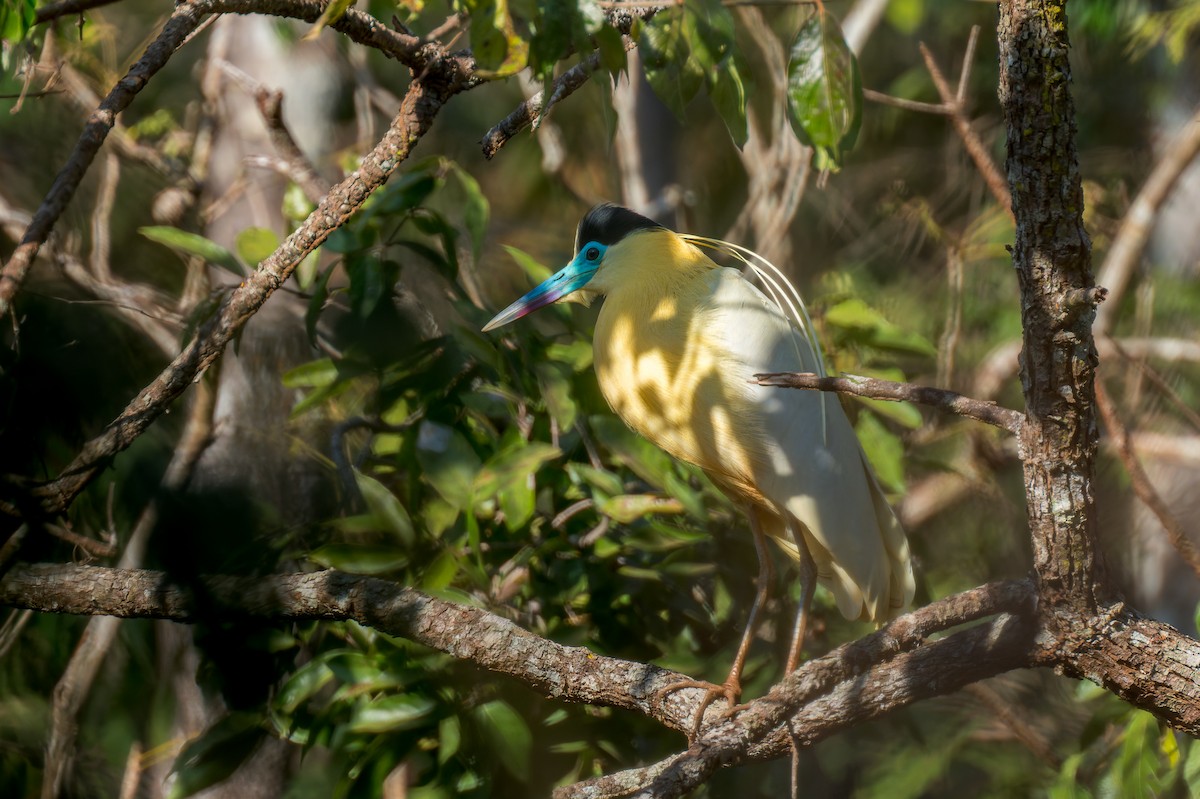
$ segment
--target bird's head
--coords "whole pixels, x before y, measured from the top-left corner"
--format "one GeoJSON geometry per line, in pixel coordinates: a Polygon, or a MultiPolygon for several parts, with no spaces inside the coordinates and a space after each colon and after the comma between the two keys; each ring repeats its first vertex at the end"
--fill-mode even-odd
{"type": "Polygon", "coordinates": [[[575,244],[575,256],[566,266],[503,310],[483,328],[485,332],[509,323],[551,303],[570,298],[577,292],[603,294],[604,290],[596,290],[604,282],[596,276],[620,258],[619,244],[632,234],[647,230],[666,230],[661,225],[628,209],[608,203],[604,203],[593,207],[583,218],[578,227],[575,244]]]}

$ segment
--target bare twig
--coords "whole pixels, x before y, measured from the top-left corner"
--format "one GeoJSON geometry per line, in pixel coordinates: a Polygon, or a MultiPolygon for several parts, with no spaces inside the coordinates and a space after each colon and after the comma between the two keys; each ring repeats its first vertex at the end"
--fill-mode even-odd
{"type": "Polygon", "coordinates": [[[1151,233],[1159,210],[1168,198],[1182,174],[1200,152],[1200,108],[1193,115],[1171,142],[1165,154],[1158,162],[1123,218],[1119,230],[1110,247],[1096,279],[1097,284],[1108,287],[1113,300],[1098,310],[1093,328],[1097,337],[1109,332],[1123,296],[1151,233]]]}
{"type": "MultiPolygon", "coordinates": [[[[989,151],[973,128],[960,97],[963,93],[969,69],[968,62],[964,61],[963,74],[957,90],[952,89],[936,62],[931,52],[923,42],[919,44],[927,68],[944,105],[952,110],[951,119],[970,156],[976,165],[997,202],[1011,213],[1012,199],[1004,176],[991,158],[989,151]]],[[[967,47],[968,56],[973,54],[978,33],[978,26],[974,26],[967,47]]]]}
{"type": "MultiPolygon", "coordinates": [[[[434,59],[436,48],[426,45],[411,59],[427,67],[427,77],[414,79],[394,121],[377,146],[363,158],[361,167],[332,189],[308,218],[240,285],[231,291],[219,310],[166,369],[132,401],[103,434],[91,440],[58,478],[33,491],[45,510],[53,513],[65,508],[113,456],[127,447],[223,352],[226,345],[274,291],[285,282],[299,263],[357,210],[371,193],[386,181],[428,129],[440,108],[454,95],[477,84],[472,75],[473,63],[468,57],[443,54],[434,59]]],[[[210,5],[223,8],[244,0],[196,0],[185,7],[210,5]]],[[[362,28],[364,15],[348,14],[333,25],[346,30],[347,20],[354,20],[362,28]]],[[[303,10],[314,18],[318,10],[305,2],[303,10]]]]}
{"type": "Polygon", "coordinates": [[[285,123],[282,111],[283,91],[269,89],[249,74],[226,61],[220,59],[214,66],[254,98],[256,105],[266,125],[270,142],[286,167],[282,174],[298,184],[309,201],[316,204],[329,189],[328,183],[320,176],[299,147],[285,123]]]}
{"type": "MultiPolygon", "coordinates": [[[[597,655],[582,647],[566,646],[541,638],[486,610],[440,600],[390,582],[331,571],[251,577],[199,577],[203,602],[161,572],[67,565],[16,566],[0,583],[0,604],[71,614],[164,619],[192,623],[219,613],[221,619],[252,618],[271,621],[351,619],[389,634],[401,636],[498,673],[508,674],[556,700],[629,709],[677,731],[689,731],[704,690],[685,688],[666,695],[660,690],[686,676],[654,666],[597,655]]],[[[1035,594],[1028,580],[989,584],[934,603],[890,622],[885,628],[804,665],[767,697],[754,703],[758,710],[737,716],[737,725],[752,718],[762,725],[765,713],[786,713],[792,699],[829,694],[845,682],[849,690],[874,665],[923,648],[930,634],[999,613],[1028,611],[1035,594]]],[[[704,719],[716,729],[730,729],[722,709],[711,708],[704,719]]],[[[773,757],[783,752],[783,738],[764,749],[748,750],[751,757],[773,757]]],[[[822,720],[804,715],[805,734],[821,738],[822,720]]],[[[862,711],[843,707],[842,725],[849,723],[844,714],[862,711]]],[[[764,736],[779,727],[778,722],[762,731],[764,736]]]]}
{"type": "Polygon", "coordinates": [[[600,67],[600,56],[598,51],[584,58],[581,62],[557,77],[553,82],[550,96],[548,100],[544,96],[541,91],[522,103],[507,116],[488,131],[480,141],[484,157],[490,160],[498,151],[521,131],[532,125],[534,121],[547,114],[554,105],[587,83],[592,72],[600,67]]]}
{"type": "Polygon", "coordinates": [[[952,117],[955,113],[954,108],[944,103],[936,104],[910,100],[897,97],[869,89],[863,89],[864,99],[882,104],[916,112],[952,117]]]}
{"type": "Polygon", "coordinates": [[[14,531],[0,548],[0,576],[2,576],[14,562],[14,560],[19,551],[21,546],[29,532],[29,524],[23,523],[14,531]]]}
{"type": "Polygon", "coordinates": [[[10,613],[0,626],[0,659],[4,658],[8,653],[33,615],[33,611],[26,609],[10,613]]]}
{"type": "Polygon", "coordinates": [[[988,685],[984,683],[977,683],[966,687],[965,691],[969,693],[986,706],[1012,733],[1030,752],[1056,771],[1061,767],[1061,759],[1054,751],[1050,743],[1045,736],[1014,712],[1013,706],[988,685]]]}
{"type": "MultiPolygon", "coordinates": [[[[37,253],[74,194],[97,152],[116,122],[117,115],[127,107],[147,83],[167,62],[176,50],[184,44],[210,13],[266,13],[313,22],[321,15],[324,6],[317,0],[194,0],[176,6],[164,29],[91,115],[72,153],[43,200],[18,246],[0,272],[0,319],[8,314],[14,297],[25,279],[37,253]]],[[[360,43],[374,47],[409,66],[417,74],[424,74],[434,63],[447,64],[446,53],[436,45],[424,44],[415,38],[392,30],[368,14],[350,9],[331,26],[360,43]]],[[[450,83],[462,83],[468,77],[457,72],[468,68],[464,61],[455,71],[450,83]]]]}
{"type": "Polygon", "coordinates": [[[997,405],[993,402],[974,399],[949,390],[853,375],[837,377],[820,377],[812,373],[765,373],[755,375],[754,379],[760,385],[837,392],[878,400],[914,402],[996,426],[1019,435],[1023,427],[1024,417],[1021,413],[997,405]]]}
{"type": "Polygon", "coordinates": [[[63,526],[52,524],[46,524],[45,529],[49,534],[82,550],[89,556],[93,558],[108,558],[116,555],[116,549],[114,545],[93,539],[75,532],[63,526]]]}
{"type": "Polygon", "coordinates": [[[1140,463],[1131,445],[1128,431],[1121,422],[1115,407],[1102,381],[1096,381],[1096,401],[1098,410],[1113,441],[1119,457],[1129,475],[1132,488],[1139,499],[1153,513],[1165,530],[1172,545],[1191,569],[1200,577],[1200,551],[1188,536],[1156,490],[1140,463]]]}
{"type": "Polygon", "coordinates": [[[307,199],[314,204],[319,202],[329,188],[329,184],[318,173],[299,147],[284,121],[282,113],[283,95],[281,91],[272,91],[260,86],[254,93],[256,104],[266,123],[271,141],[276,151],[290,166],[290,176],[304,192],[307,199]]]}
{"type": "Polygon", "coordinates": [[[34,24],[39,25],[61,17],[79,14],[89,10],[119,2],[121,0],[58,0],[58,2],[49,3],[36,10],[34,24]]]}
{"type": "MultiPolygon", "coordinates": [[[[50,730],[46,751],[42,795],[43,799],[56,799],[61,793],[61,787],[73,767],[77,750],[78,716],[115,639],[120,623],[118,618],[104,616],[91,618],[55,688],[50,730]]],[[[208,444],[215,393],[209,385],[202,383],[194,394],[186,425],[161,481],[161,490],[176,492],[187,482],[197,461],[208,444]]],[[[159,519],[158,500],[152,500],[142,512],[125,545],[118,567],[126,569],[141,567],[150,536],[159,519]]]]}

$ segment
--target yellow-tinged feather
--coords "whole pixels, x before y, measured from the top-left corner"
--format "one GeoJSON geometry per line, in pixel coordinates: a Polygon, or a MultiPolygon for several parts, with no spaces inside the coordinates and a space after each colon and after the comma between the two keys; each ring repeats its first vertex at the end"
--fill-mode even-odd
{"type": "Polygon", "coordinates": [[[912,600],[913,576],[906,540],[871,473],[857,441],[835,397],[813,392],[784,392],[750,384],[755,372],[817,369],[820,361],[811,345],[793,329],[784,313],[734,271],[719,267],[696,247],[671,232],[659,229],[634,232],[609,248],[599,270],[581,294],[607,296],[596,325],[594,345],[596,376],[606,400],[627,425],[674,456],[703,468],[724,490],[758,516],[765,530],[796,558],[788,527],[802,534],[816,562],[820,581],[832,590],[844,615],[881,622],[912,600]]]}

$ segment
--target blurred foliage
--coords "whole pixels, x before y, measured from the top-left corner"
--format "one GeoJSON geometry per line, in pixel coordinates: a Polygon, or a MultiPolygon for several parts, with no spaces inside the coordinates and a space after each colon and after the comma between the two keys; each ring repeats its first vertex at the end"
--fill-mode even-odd
{"type": "MultiPolygon", "coordinates": [[[[465,36],[491,83],[446,110],[421,153],[300,268],[286,290],[303,294],[314,360],[288,372],[298,453],[321,464],[339,511],[303,530],[281,530],[277,512],[244,495],[175,510],[151,566],[263,572],[285,564],[382,576],[454,601],[484,606],[554,641],[723,679],[753,598],[755,559],[741,517],[705,478],[632,434],[607,410],[591,372],[590,311],[555,306],[489,337],[476,332],[498,306],[551,273],[542,262],[565,258],[576,219],[590,200],[617,196],[607,85],[630,65],[619,35],[595,6],[569,0],[441,3],[408,0],[369,8],[425,34],[457,10],[469,13],[465,36]],[[543,85],[591,49],[599,49],[604,73],[552,113],[572,145],[560,173],[544,173],[536,138],[516,139],[489,165],[478,161],[477,138],[522,98],[509,76],[526,67],[543,85]]],[[[559,706],[441,654],[351,623],[315,623],[252,633],[212,625],[198,633],[209,660],[204,687],[227,692],[234,712],[187,745],[170,737],[178,696],[156,659],[152,624],[128,621],[85,714],[75,796],[112,796],[132,741],[146,743],[148,763],[176,756],[173,794],[181,797],[229,775],[267,735],[287,738],[303,753],[287,797],[377,797],[386,776],[403,768],[415,798],[545,795],[554,785],[662,758],[684,743],[642,719],[592,707],[559,706]],[[230,684],[251,683],[234,701],[230,684]]],[[[971,24],[994,25],[994,8],[945,0],[894,0],[860,60],[847,50],[830,10],[774,9],[769,23],[789,53],[790,121],[841,173],[822,191],[810,190],[788,244],[834,370],[967,388],[990,350],[1019,335],[1019,313],[1007,252],[1012,222],[992,204],[944,120],[879,105],[862,107],[861,83],[913,101],[937,99],[914,44],[926,40],[945,64],[958,57],[971,24]]],[[[1183,796],[1200,792],[1200,750],[1099,690],[1031,673],[1006,680],[1020,729],[964,695],[931,701],[823,742],[802,758],[810,796],[1183,796]]],[[[5,473],[50,476],[156,372],[162,356],[59,279],[47,278],[21,295],[21,344],[0,354],[0,395],[8,422],[0,431],[0,465],[5,473]]],[[[732,167],[752,121],[773,111],[761,61],[735,10],[704,0],[673,6],[634,28],[647,81],[684,126],[661,132],[675,143],[683,227],[717,235],[737,218],[746,191],[732,167]]],[[[1187,72],[1194,1],[1164,9],[1131,0],[1072,0],[1089,228],[1101,257],[1146,167],[1147,128],[1187,72]]],[[[919,602],[1029,569],[1018,466],[997,434],[900,404],[846,401],[881,482],[899,499],[916,479],[961,468],[963,450],[975,446],[988,470],[967,502],[909,532],[921,566],[919,602]]],[[[0,794],[37,796],[49,698],[84,622],[38,615],[0,659],[0,794]]],[[[202,237],[196,218],[148,225],[157,178],[130,169],[112,225],[123,275],[178,295],[184,281],[163,246],[243,275],[275,248],[281,232],[247,227],[229,248],[202,237]]],[[[74,107],[44,98],[1,120],[0,184],[33,206],[79,129],[74,107]]],[[[177,414],[162,420],[71,508],[76,529],[127,531],[156,486],[178,428],[177,414]]],[[[91,14],[79,32],[65,19],[56,46],[103,88],[134,58],[158,9],[119,6],[91,14]]],[[[194,132],[190,64],[157,79],[123,119],[138,142],[186,160],[194,132]]],[[[1193,336],[1200,293],[1192,273],[1176,269],[1143,304],[1128,303],[1118,329],[1193,336]]],[[[744,679],[747,696],[759,696],[778,677],[796,599],[795,576],[784,569],[744,679]]],[[[967,90],[982,134],[1000,161],[994,44],[984,37],[967,90]]],[[[719,773],[700,795],[779,796],[787,789],[785,763],[719,773]]],[[[30,29],[33,2],[0,0],[0,34],[9,66],[40,47],[46,27],[30,29]]],[[[813,656],[867,631],[843,620],[822,591],[813,656]]],[[[1145,413],[1169,430],[1183,427],[1187,413],[1161,398],[1146,400],[1145,413]]],[[[87,183],[60,230],[86,230],[94,186],[87,183]]],[[[1195,406],[1199,373],[1181,367],[1171,383],[1183,404],[1195,406]]],[[[313,209],[296,186],[284,194],[283,215],[294,223],[313,209]]],[[[404,89],[393,61],[363,59],[383,86],[404,89]]],[[[45,542],[28,557],[67,560],[66,547],[45,542]]],[[[181,332],[185,339],[215,306],[195,309],[181,332]]],[[[1007,379],[1000,401],[1019,406],[1019,385],[1007,379]]]]}

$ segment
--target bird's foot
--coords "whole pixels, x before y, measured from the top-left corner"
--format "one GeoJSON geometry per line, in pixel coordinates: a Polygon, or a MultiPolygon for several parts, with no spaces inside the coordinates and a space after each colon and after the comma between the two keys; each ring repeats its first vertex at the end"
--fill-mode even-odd
{"type": "Polygon", "coordinates": [[[728,701],[728,709],[723,713],[723,718],[727,718],[743,707],[737,703],[741,693],[740,680],[731,675],[724,683],[720,685],[705,681],[688,679],[678,681],[659,690],[654,697],[657,702],[663,701],[667,695],[684,688],[694,688],[703,689],[705,693],[696,709],[691,729],[688,735],[690,743],[697,737],[708,707],[721,696],[728,701]]]}

